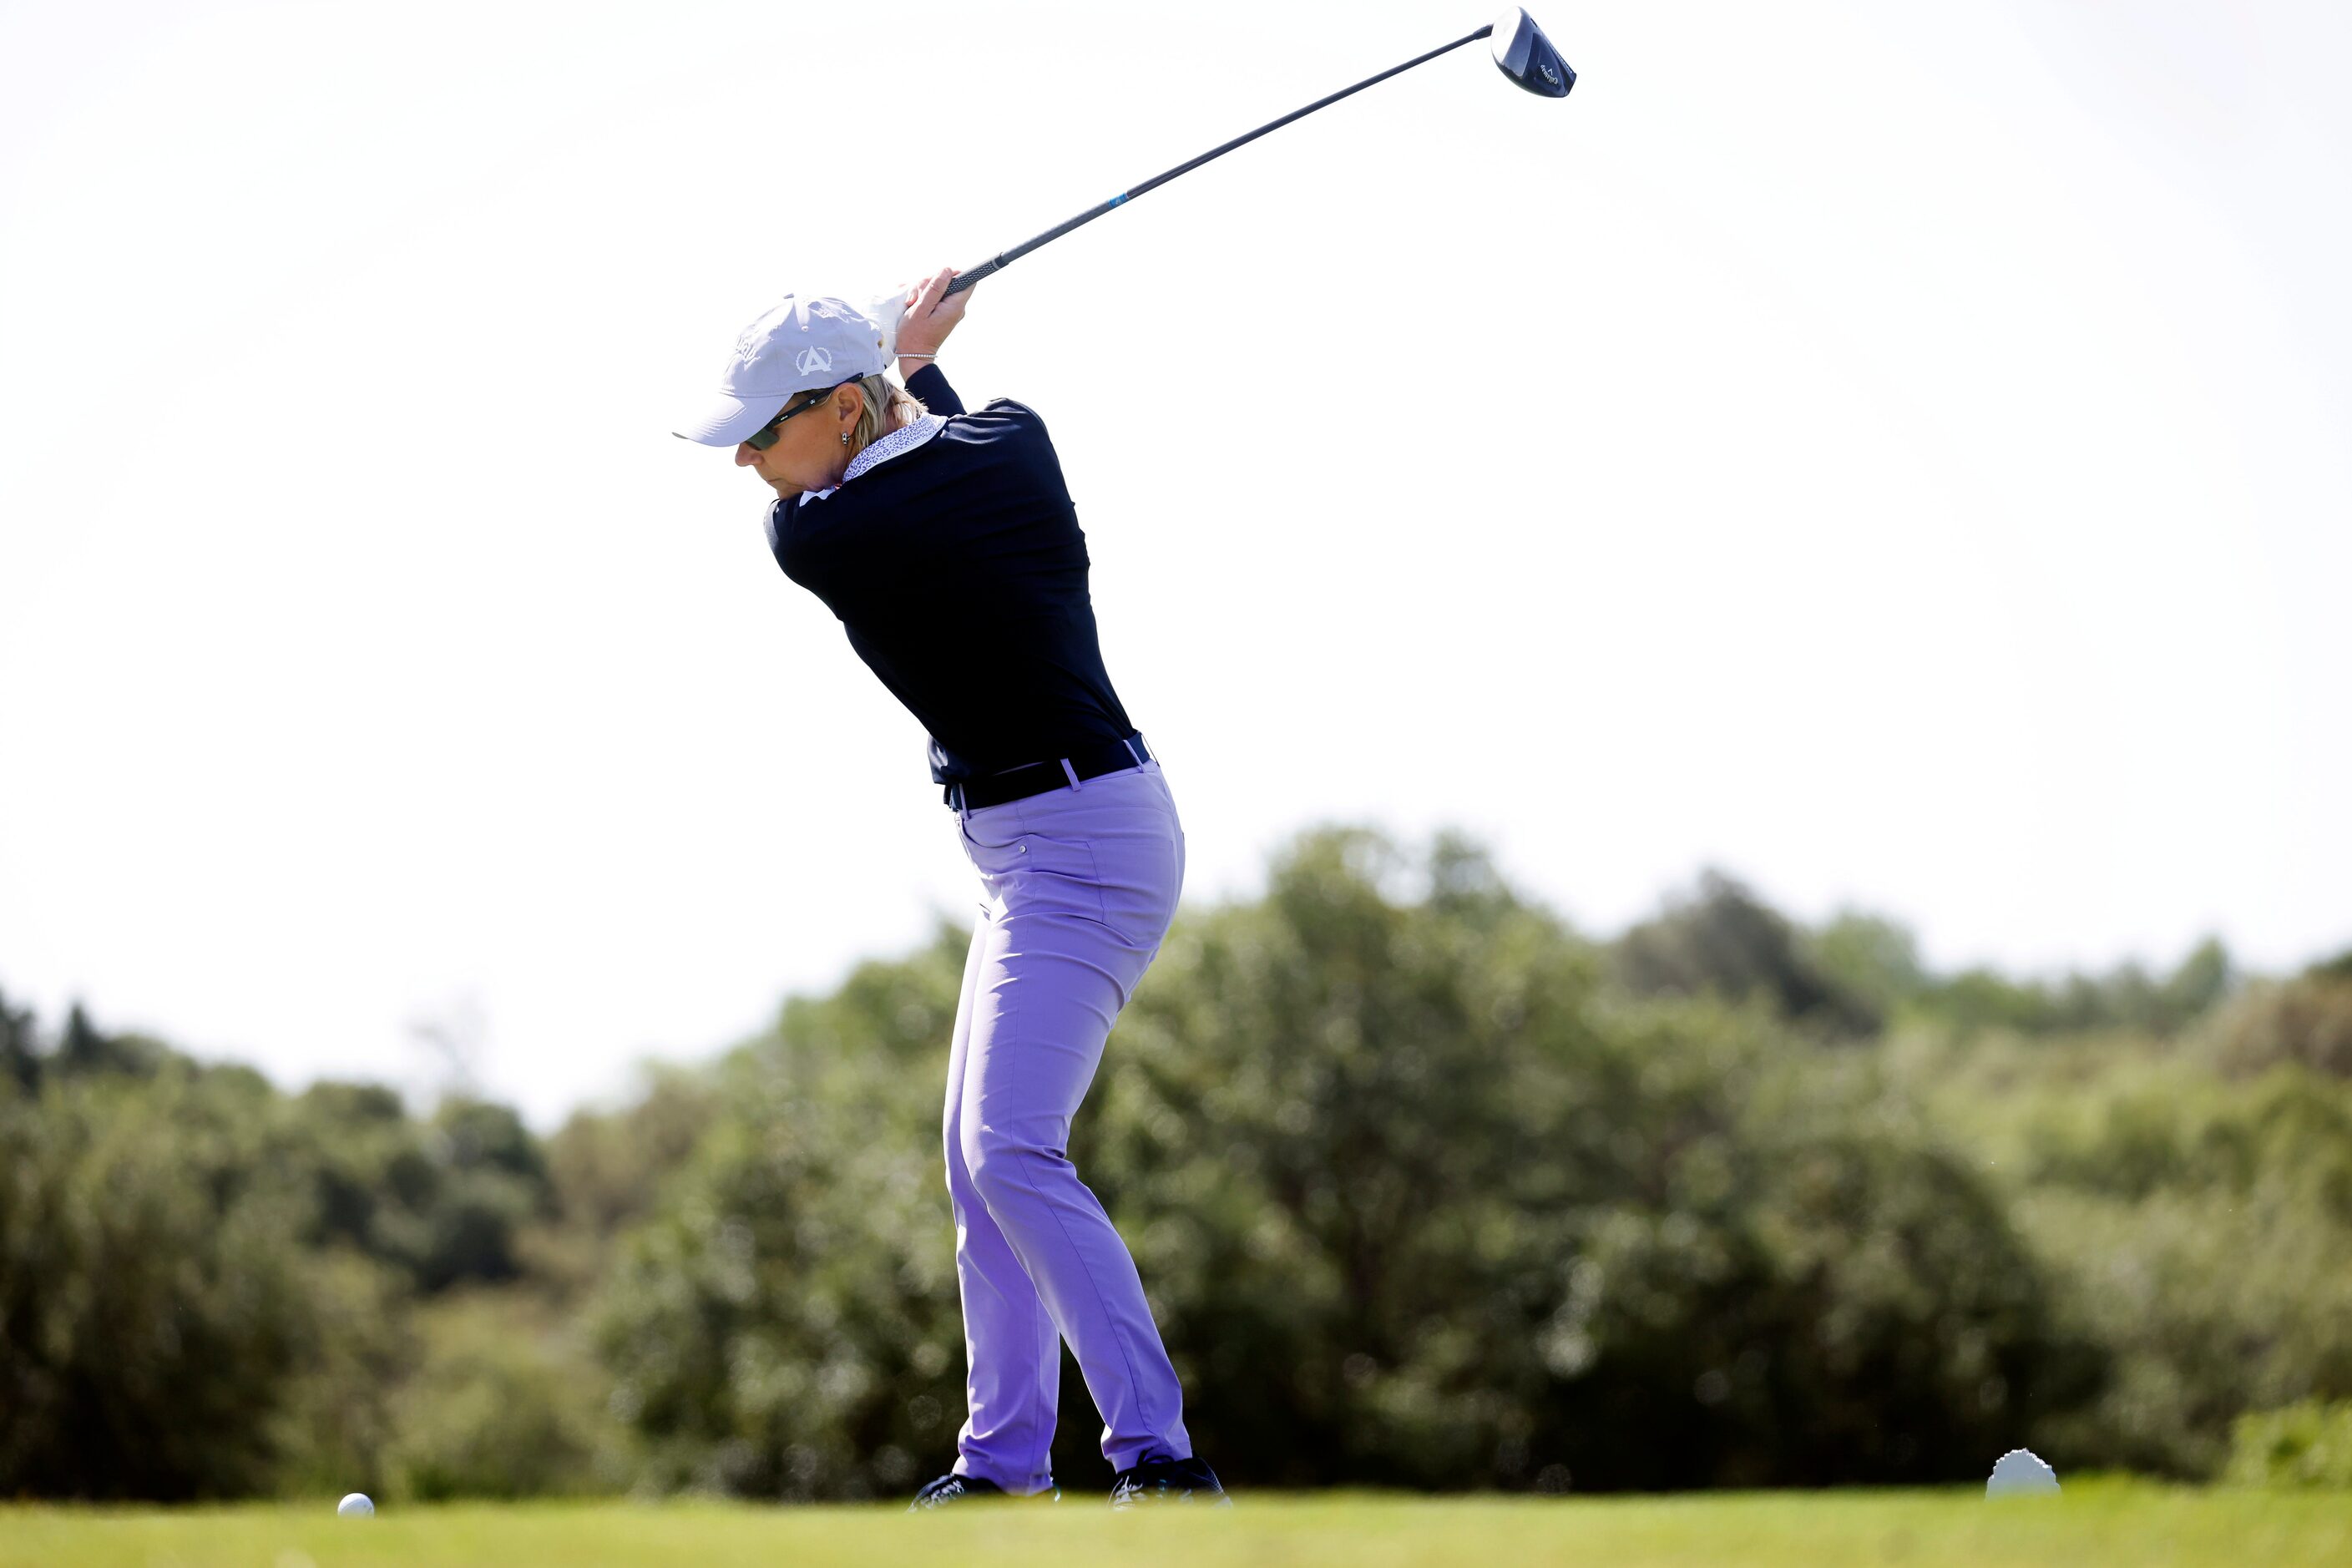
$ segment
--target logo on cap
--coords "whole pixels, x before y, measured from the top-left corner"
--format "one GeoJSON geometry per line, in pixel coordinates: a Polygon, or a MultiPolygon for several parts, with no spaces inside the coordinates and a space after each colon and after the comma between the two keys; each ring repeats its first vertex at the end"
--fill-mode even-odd
{"type": "Polygon", "coordinates": [[[828,349],[815,344],[806,348],[796,357],[795,369],[800,374],[807,374],[816,372],[830,372],[833,365],[833,356],[828,349]]]}

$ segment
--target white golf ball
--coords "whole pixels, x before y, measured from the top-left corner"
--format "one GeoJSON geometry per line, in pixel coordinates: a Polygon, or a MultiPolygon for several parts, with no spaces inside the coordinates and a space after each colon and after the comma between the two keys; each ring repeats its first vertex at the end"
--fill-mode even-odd
{"type": "Polygon", "coordinates": [[[2053,1469],[2030,1450],[2020,1448],[2006,1452],[1997,1462],[1987,1483],[1986,1494],[1988,1498],[2056,1494],[2061,1490],[2053,1469]]]}
{"type": "Polygon", "coordinates": [[[344,1517],[362,1517],[373,1515],[375,1510],[372,1500],[363,1493],[354,1492],[343,1497],[338,1504],[337,1513],[344,1517]]]}

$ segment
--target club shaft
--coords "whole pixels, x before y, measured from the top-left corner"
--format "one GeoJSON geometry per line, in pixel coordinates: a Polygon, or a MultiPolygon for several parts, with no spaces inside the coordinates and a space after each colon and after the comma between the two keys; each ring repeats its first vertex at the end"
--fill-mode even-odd
{"type": "Polygon", "coordinates": [[[960,272],[946,291],[950,295],[961,291],[1022,257],[1171,180],[1287,124],[1404,71],[1492,34],[1491,25],[1356,83],[1225,142],[1186,162],[1160,174],[972,268],[960,272]]]}

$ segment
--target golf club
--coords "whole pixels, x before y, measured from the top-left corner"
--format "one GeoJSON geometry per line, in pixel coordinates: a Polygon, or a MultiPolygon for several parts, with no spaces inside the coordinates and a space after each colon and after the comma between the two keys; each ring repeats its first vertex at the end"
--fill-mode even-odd
{"type": "Polygon", "coordinates": [[[962,291],[1025,255],[1160,185],[1274,131],[1371,86],[1481,38],[1493,37],[1493,58],[1505,76],[1526,90],[1542,97],[1565,98],[1577,77],[1526,11],[1514,5],[1495,23],[1319,100],[1173,167],[956,276],[946,291],[950,295],[962,291]]]}

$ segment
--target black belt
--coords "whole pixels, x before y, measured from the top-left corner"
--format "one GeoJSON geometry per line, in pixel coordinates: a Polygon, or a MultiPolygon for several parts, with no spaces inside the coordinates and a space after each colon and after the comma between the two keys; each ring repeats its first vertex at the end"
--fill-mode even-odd
{"type": "Polygon", "coordinates": [[[1137,767],[1156,759],[1139,732],[1121,740],[1100,742],[1075,752],[1065,758],[1024,764],[978,778],[948,782],[944,786],[944,802],[953,808],[980,809],[1073,785],[1073,779],[1082,781],[1137,767]]]}

